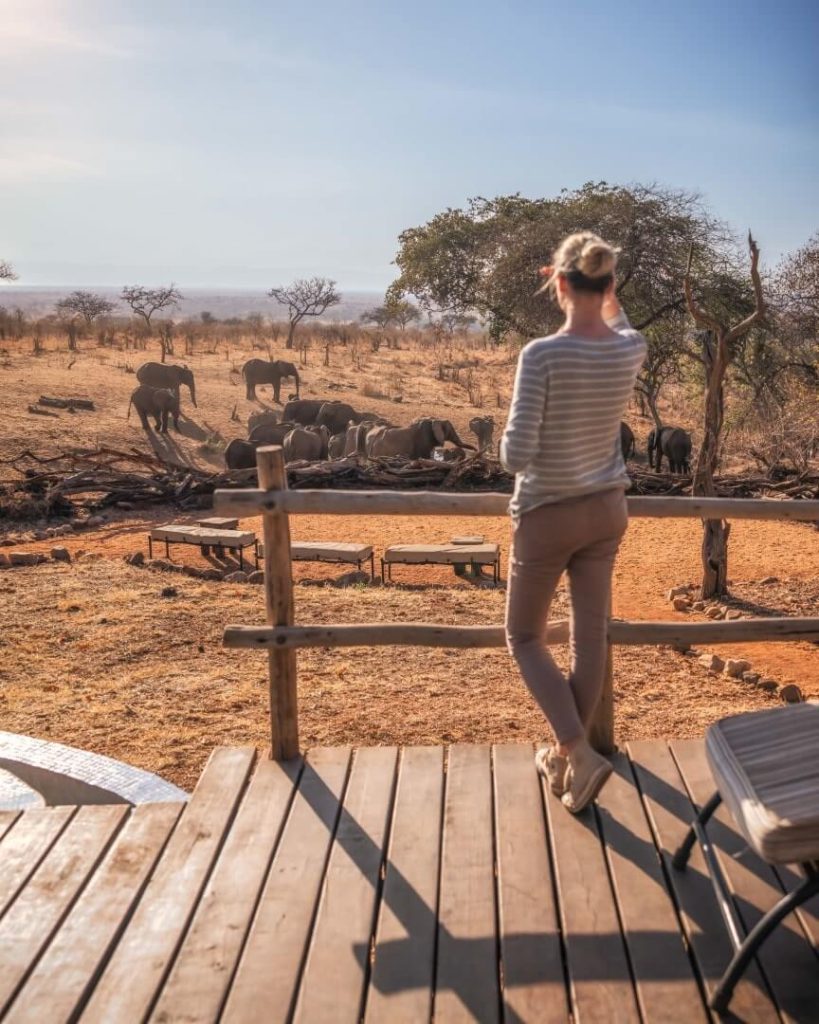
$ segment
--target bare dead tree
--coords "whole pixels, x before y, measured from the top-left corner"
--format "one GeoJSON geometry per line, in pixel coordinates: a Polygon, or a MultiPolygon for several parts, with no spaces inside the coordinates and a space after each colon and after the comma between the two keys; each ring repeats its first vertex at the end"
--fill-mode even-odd
{"type": "Polygon", "coordinates": [[[286,349],[292,349],[297,325],[305,317],[321,316],[329,307],[339,304],[342,295],[336,290],[336,282],[327,278],[314,277],[309,279],[300,279],[287,286],[271,288],[267,295],[288,308],[289,329],[286,344],[286,349]]]}
{"type": "MultiPolygon", "coordinates": [[[[719,462],[721,438],[724,421],[724,383],[727,370],[735,356],[738,341],[765,316],[765,307],[758,265],[759,249],[749,230],[748,242],[751,259],[750,274],[753,285],[755,310],[738,323],[730,327],[718,317],[707,312],[695,301],[691,279],[693,245],[690,249],[684,281],[685,298],[689,313],[701,330],[701,359],[705,375],[705,398],[703,439],[699,450],[693,478],[693,494],[699,496],[716,496],[715,477],[719,462]]],[[[728,547],[730,524],[724,520],[704,520],[702,551],[703,577],[701,595],[704,599],[727,593],[728,547]]]]}
{"type": "MultiPolygon", "coordinates": [[[[176,307],[183,296],[173,283],[167,286],[161,286],[153,289],[142,286],[126,286],[122,289],[121,298],[131,309],[133,313],[143,319],[149,331],[151,330],[151,317],[157,312],[167,308],[176,307]]],[[[160,333],[161,360],[164,364],[167,354],[173,355],[171,332],[160,333]]]]}

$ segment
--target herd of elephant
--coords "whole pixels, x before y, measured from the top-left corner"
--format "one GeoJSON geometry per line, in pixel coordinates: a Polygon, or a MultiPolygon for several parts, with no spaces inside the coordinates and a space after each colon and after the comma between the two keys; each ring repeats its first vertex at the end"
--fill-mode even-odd
{"type": "MultiPolygon", "coordinates": [[[[344,401],[299,398],[300,378],[297,368],[289,361],[250,359],[241,368],[248,400],[256,400],[256,386],[272,384],[274,403],[280,403],[281,382],[293,378],[296,390],[285,404],[281,416],[273,409],[253,413],[248,420],[248,438],[231,440],[224,453],[227,469],[254,468],[256,448],[262,445],[282,444],[286,461],[338,459],[354,455],[367,457],[400,456],[416,459],[462,457],[463,449],[486,451],[492,448],[495,423],[492,416],[475,416],[468,424],[477,441],[477,446],[462,440],[449,420],[425,416],[405,426],[396,426],[375,412],[358,411],[344,401]],[[443,448],[448,440],[456,449],[443,448]]],[[[139,383],[128,404],[136,409],[144,430],[150,430],[149,416],[153,418],[157,432],[167,434],[169,418],[179,430],[180,390],[183,384],[189,389],[192,405],[196,406],[194,373],[186,366],[149,362],[141,365],[135,374],[139,383]]],[[[660,472],[665,457],[672,473],[690,473],[691,435],[680,427],[665,426],[652,429],[648,439],[648,464],[660,472]]],[[[621,423],[620,440],[624,460],[636,454],[635,434],[626,423],[621,423]]]]}

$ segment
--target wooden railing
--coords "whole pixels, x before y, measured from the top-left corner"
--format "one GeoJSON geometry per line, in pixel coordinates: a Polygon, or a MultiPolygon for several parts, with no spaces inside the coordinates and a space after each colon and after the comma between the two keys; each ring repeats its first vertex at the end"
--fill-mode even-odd
{"type": "MultiPolygon", "coordinates": [[[[289,518],[293,514],[506,516],[510,496],[496,493],[454,494],[435,492],[288,490],[281,447],[257,448],[259,489],[216,490],[213,509],[221,515],[263,516],[266,627],[227,626],[224,632],[225,647],[262,649],[268,651],[272,757],[286,760],[299,754],[296,652],[298,648],[400,645],[456,648],[503,647],[506,641],[501,626],[458,626],[421,623],[295,626],[289,518]]],[[[591,730],[591,742],[604,753],[614,750],[612,645],[671,645],[683,647],[698,643],[742,643],[777,640],[819,640],[818,617],[696,622],[632,622],[610,619],[608,630],[609,653],[603,692],[591,730]]],[[[723,518],[819,522],[819,501],[666,497],[628,497],[629,517],[723,518]]],[[[568,642],[568,622],[551,622],[546,641],[557,644],[568,642]]]]}

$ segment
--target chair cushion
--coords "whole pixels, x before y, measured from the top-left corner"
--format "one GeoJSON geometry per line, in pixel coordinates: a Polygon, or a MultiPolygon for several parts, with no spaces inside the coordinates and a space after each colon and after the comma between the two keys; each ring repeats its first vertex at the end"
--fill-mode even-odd
{"type": "Polygon", "coordinates": [[[706,753],[717,787],[749,845],[766,861],[774,863],[810,862],[819,860],[819,703],[810,702],[737,715],[717,721],[706,733],[706,753]]]}
{"type": "Polygon", "coordinates": [[[468,544],[390,545],[384,552],[384,561],[389,563],[419,564],[424,563],[457,564],[467,564],[471,562],[478,564],[493,564],[499,557],[499,548],[497,544],[487,543],[483,544],[468,544]]]}

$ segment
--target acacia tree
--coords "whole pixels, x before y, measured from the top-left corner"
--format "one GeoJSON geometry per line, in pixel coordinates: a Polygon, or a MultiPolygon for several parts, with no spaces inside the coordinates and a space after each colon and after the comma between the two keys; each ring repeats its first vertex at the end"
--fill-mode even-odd
{"type": "Polygon", "coordinates": [[[55,307],[59,317],[64,324],[68,335],[68,345],[70,351],[77,351],[77,320],[82,318],[87,328],[92,327],[95,319],[101,316],[110,314],[115,308],[114,303],[100,295],[90,292],[77,290],[57,302],[55,307]]]}
{"type": "MultiPolygon", "coordinates": [[[[122,289],[121,298],[131,309],[133,313],[143,319],[149,332],[152,326],[151,319],[156,312],[169,308],[176,307],[183,298],[181,293],[172,282],[170,285],[153,288],[147,288],[143,286],[126,286],[122,289]]],[[[173,355],[172,334],[170,330],[160,332],[161,360],[164,364],[167,355],[173,355]]]]}
{"type": "Polygon", "coordinates": [[[309,279],[300,279],[287,286],[271,288],[267,295],[288,309],[289,328],[286,343],[286,349],[293,349],[296,328],[303,318],[320,316],[329,308],[341,302],[341,295],[336,289],[336,282],[322,277],[314,277],[309,279]]]}
{"type": "MultiPolygon", "coordinates": [[[[692,282],[693,245],[690,249],[684,280],[684,287],[687,309],[700,329],[701,361],[705,376],[705,391],[703,437],[698,453],[693,479],[693,495],[710,497],[717,495],[714,480],[719,463],[721,439],[724,420],[724,387],[726,372],[736,356],[740,342],[755,324],[763,320],[765,309],[761,281],[758,266],[760,252],[749,231],[748,242],[751,259],[750,273],[754,295],[754,310],[731,327],[721,311],[706,311],[695,298],[692,282]]],[[[727,590],[728,545],[731,524],[721,519],[703,520],[702,564],[703,576],[701,595],[704,599],[725,594],[727,590]]]]}
{"type": "Polygon", "coordinates": [[[17,280],[17,275],[12,266],[8,261],[0,260],[0,280],[17,280]]]}

